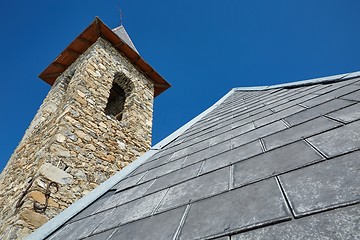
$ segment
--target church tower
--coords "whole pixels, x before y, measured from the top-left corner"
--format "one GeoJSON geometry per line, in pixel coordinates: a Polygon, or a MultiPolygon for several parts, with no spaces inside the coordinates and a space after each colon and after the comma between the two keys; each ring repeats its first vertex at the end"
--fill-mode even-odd
{"type": "Polygon", "coordinates": [[[171,86],[154,69],[141,58],[123,26],[111,30],[97,17],[39,76],[52,87],[0,177],[0,239],[19,239],[27,235],[63,210],[149,149],[151,144],[153,105],[153,98],[171,86]]]}

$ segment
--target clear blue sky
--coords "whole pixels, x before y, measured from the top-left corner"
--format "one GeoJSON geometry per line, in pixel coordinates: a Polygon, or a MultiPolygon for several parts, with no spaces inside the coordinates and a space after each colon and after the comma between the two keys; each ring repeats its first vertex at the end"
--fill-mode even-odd
{"type": "Polygon", "coordinates": [[[118,8],[121,7],[124,17],[124,25],[143,58],[172,84],[172,88],[161,95],[155,100],[153,132],[153,143],[156,143],[210,106],[233,87],[276,84],[360,70],[360,1],[341,0],[336,1],[322,0],[283,1],[197,0],[170,1],[166,0],[117,0],[97,1],[93,0],[81,1],[68,0],[56,1],[13,1],[2,1],[1,8],[0,69],[1,77],[0,100],[1,106],[0,129],[0,169],[2,169],[17,145],[48,91],[50,87],[37,77],[74,38],[98,15],[111,29],[119,24],[118,8]]]}

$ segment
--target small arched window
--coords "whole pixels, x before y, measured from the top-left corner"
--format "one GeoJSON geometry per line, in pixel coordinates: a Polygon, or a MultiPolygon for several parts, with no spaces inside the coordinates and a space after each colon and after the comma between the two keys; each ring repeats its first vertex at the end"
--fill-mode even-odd
{"type": "Polygon", "coordinates": [[[125,91],[114,81],[111,89],[106,108],[105,109],[105,114],[113,116],[118,120],[121,121],[126,97],[125,95],[125,91]]]}

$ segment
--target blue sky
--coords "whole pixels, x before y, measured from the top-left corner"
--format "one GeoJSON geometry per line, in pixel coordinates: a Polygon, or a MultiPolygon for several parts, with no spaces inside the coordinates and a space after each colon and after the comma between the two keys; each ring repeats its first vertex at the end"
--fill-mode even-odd
{"type": "Polygon", "coordinates": [[[289,1],[191,0],[172,1],[160,0],[145,1],[117,0],[97,1],[93,0],[81,1],[68,0],[56,1],[14,1],[2,1],[0,19],[2,23],[0,43],[1,61],[0,67],[1,75],[0,101],[1,105],[0,130],[0,170],[4,167],[49,90],[49,86],[37,77],[71,41],[91,23],[95,16],[99,16],[109,27],[113,28],[119,25],[118,7],[122,9],[124,17],[123,23],[142,57],[172,84],[172,88],[162,94],[155,100],[153,132],[153,143],[157,143],[162,139],[210,106],[233,87],[276,84],[360,70],[360,28],[360,2],[343,0],[289,1]]]}

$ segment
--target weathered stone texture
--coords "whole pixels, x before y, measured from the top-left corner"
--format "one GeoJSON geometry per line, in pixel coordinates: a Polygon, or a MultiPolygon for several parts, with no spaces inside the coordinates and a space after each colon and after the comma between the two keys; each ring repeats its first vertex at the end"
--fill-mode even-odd
{"type": "Polygon", "coordinates": [[[154,85],[124,57],[104,39],[100,38],[69,67],[56,81],[25,134],[0,176],[0,239],[17,239],[25,236],[100,184],[150,148],[154,91],[154,85]],[[106,115],[104,111],[114,81],[124,90],[126,98],[121,121],[117,120],[114,116],[106,115]],[[50,181],[56,182],[60,188],[50,187],[50,196],[47,209],[43,213],[34,211],[33,202],[45,203],[45,191],[50,181]],[[14,207],[29,184],[31,184],[19,209],[14,207]]]}

